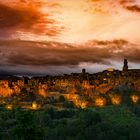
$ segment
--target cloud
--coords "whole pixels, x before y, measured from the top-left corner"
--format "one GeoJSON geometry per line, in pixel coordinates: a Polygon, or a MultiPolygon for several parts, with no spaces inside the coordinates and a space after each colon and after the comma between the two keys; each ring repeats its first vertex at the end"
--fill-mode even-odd
{"type": "Polygon", "coordinates": [[[47,48],[38,47],[35,43],[33,48],[30,45],[30,48],[24,47],[24,50],[16,50],[16,52],[10,52],[7,56],[7,62],[10,64],[19,65],[23,65],[40,66],[68,66],[73,65],[77,66],[79,63],[83,62],[102,63],[108,63],[103,60],[103,59],[107,57],[109,55],[105,53],[102,53],[101,55],[100,50],[96,49],[76,48],[73,46],[65,44],[60,43],[48,43],[49,47],[47,48]],[[55,44],[56,47],[53,47],[54,44],[55,44]],[[96,57],[99,56],[99,58],[96,57]],[[66,47],[68,48],[63,48],[66,47]]]}
{"type": "Polygon", "coordinates": [[[19,41],[11,42],[5,41],[0,43],[0,50],[2,55],[0,55],[1,63],[2,64],[19,66],[17,65],[34,66],[76,66],[83,62],[98,63],[106,65],[109,65],[110,62],[107,60],[112,60],[119,59],[128,58],[130,61],[139,63],[140,61],[139,54],[140,56],[140,50],[137,45],[133,44],[130,43],[124,40],[102,41],[95,41],[95,40],[87,43],[82,46],[76,46],[64,43],[51,42],[43,43],[37,42],[19,41]],[[3,47],[6,46],[6,48],[3,47]]]}
{"type": "Polygon", "coordinates": [[[11,34],[17,31],[28,32],[30,33],[41,34],[49,36],[54,36],[58,34],[59,34],[61,29],[56,27],[55,25],[56,23],[54,19],[51,19],[49,15],[47,14],[42,13],[39,9],[39,5],[31,7],[30,5],[30,8],[27,4],[27,6],[21,5],[20,4],[15,6],[5,5],[0,3],[0,30],[1,34],[0,35],[3,36],[2,32],[8,35],[9,34],[11,34]]]}
{"type": "Polygon", "coordinates": [[[2,28],[0,29],[7,28],[15,28],[13,27],[23,28],[32,27],[36,21],[38,23],[41,19],[41,15],[37,12],[31,9],[30,10],[26,9],[21,9],[8,6],[0,4],[0,25],[2,28]]]}
{"type": "Polygon", "coordinates": [[[140,6],[136,5],[132,5],[134,6],[126,6],[125,8],[128,10],[135,12],[140,12],[140,6]]]}
{"type": "Polygon", "coordinates": [[[121,46],[128,44],[129,44],[129,42],[125,40],[121,39],[117,39],[115,40],[110,40],[112,41],[108,40],[92,40],[87,42],[88,45],[105,45],[103,46],[110,45],[108,46],[112,45],[116,45],[114,46],[120,45],[118,46],[122,45],[121,46]]]}
{"type": "MultiPolygon", "coordinates": [[[[109,13],[114,10],[115,12],[116,14],[118,10],[119,12],[120,8],[118,7],[123,7],[123,8],[132,12],[138,12],[139,14],[140,10],[139,2],[138,2],[135,0],[117,0],[119,1],[110,0],[106,1],[102,0],[87,0],[93,3],[95,8],[96,5],[97,7],[98,5],[98,7],[100,14],[102,10],[103,11],[107,8],[105,7],[110,7],[110,9],[108,9],[108,13],[109,13]]],[[[96,11],[95,9],[94,13],[96,11]]]]}
{"type": "Polygon", "coordinates": [[[139,3],[136,2],[136,0],[121,0],[120,3],[125,9],[131,11],[131,12],[135,12],[139,13],[140,12],[140,8],[139,3]]]}
{"type": "MultiPolygon", "coordinates": [[[[115,61],[119,62],[126,58],[131,62],[138,64],[140,63],[140,49],[138,45],[134,44],[131,43],[125,40],[119,39],[121,40],[114,40],[110,41],[106,40],[92,40],[82,45],[74,45],[65,43],[51,42],[42,42],[22,41],[18,40],[8,41],[0,41],[0,60],[1,58],[0,66],[0,70],[7,70],[7,72],[17,74],[26,73],[32,74],[39,73],[39,74],[47,72],[51,73],[66,72],[71,73],[69,72],[76,71],[82,63],[83,64],[89,63],[91,65],[95,65],[95,70],[97,66],[98,63],[98,69],[113,66],[115,61]]],[[[84,65],[84,67],[89,67],[85,65],[84,65]]]]}
{"type": "Polygon", "coordinates": [[[111,41],[105,40],[102,41],[98,40],[93,40],[88,42],[87,45],[92,46],[96,46],[101,47],[100,53],[104,53],[108,54],[108,59],[113,60],[117,60],[126,58],[130,61],[136,63],[140,63],[140,59],[139,54],[140,56],[140,50],[139,45],[131,43],[125,40],[121,39],[117,40],[113,40],[111,41]]]}

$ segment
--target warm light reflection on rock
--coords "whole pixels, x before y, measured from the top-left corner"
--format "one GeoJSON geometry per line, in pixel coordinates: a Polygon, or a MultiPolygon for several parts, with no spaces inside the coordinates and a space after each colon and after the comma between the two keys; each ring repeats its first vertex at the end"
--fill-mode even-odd
{"type": "Polygon", "coordinates": [[[45,98],[47,96],[47,92],[46,92],[48,88],[48,86],[44,84],[43,85],[39,85],[38,94],[45,98]]]}
{"type": "Polygon", "coordinates": [[[137,95],[131,95],[130,97],[133,103],[137,103],[139,100],[139,96],[137,95]]]}
{"type": "Polygon", "coordinates": [[[95,105],[101,107],[105,106],[106,104],[106,99],[101,97],[97,97],[95,100],[95,105]]]}
{"type": "Polygon", "coordinates": [[[80,107],[84,109],[85,108],[88,106],[88,102],[83,99],[77,94],[66,94],[65,97],[66,99],[73,102],[76,107],[80,107]]]}
{"type": "Polygon", "coordinates": [[[80,107],[83,109],[88,107],[88,102],[84,101],[82,103],[81,101],[80,107]]]}
{"type": "Polygon", "coordinates": [[[38,106],[36,102],[33,102],[32,105],[32,109],[36,110],[38,107],[38,106]]]}
{"type": "Polygon", "coordinates": [[[21,93],[19,92],[21,91],[19,86],[15,85],[14,86],[14,92],[17,94],[21,93]]]}
{"type": "Polygon", "coordinates": [[[89,81],[85,81],[87,80],[83,81],[82,86],[84,89],[89,89],[90,88],[89,81]]]}
{"type": "Polygon", "coordinates": [[[111,97],[110,95],[111,101],[113,105],[117,105],[121,104],[122,99],[120,95],[111,95],[111,97]]]}
{"type": "Polygon", "coordinates": [[[4,97],[11,96],[14,92],[12,89],[3,87],[0,87],[0,94],[4,97]]]}
{"type": "Polygon", "coordinates": [[[11,110],[13,109],[13,105],[12,104],[8,104],[7,106],[6,104],[6,109],[11,110]]]}
{"type": "Polygon", "coordinates": [[[9,89],[8,82],[9,81],[3,80],[0,82],[0,95],[2,95],[4,97],[11,96],[14,92],[14,90],[10,88],[9,89]]]}

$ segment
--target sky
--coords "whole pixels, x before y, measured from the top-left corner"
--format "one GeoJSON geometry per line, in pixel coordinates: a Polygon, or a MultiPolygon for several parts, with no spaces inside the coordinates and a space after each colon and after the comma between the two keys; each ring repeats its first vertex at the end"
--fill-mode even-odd
{"type": "Polygon", "coordinates": [[[0,73],[27,74],[27,75],[40,74],[58,74],[76,72],[80,72],[82,68],[86,68],[88,72],[92,73],[104,70],[111,67],[117,69],[122,69],[123,59],[127,58],[129,62],[129,68],[140,68],[140,32],[139,28],[140,24],[140,0],[4,0],[0,0],[0,73]]]}

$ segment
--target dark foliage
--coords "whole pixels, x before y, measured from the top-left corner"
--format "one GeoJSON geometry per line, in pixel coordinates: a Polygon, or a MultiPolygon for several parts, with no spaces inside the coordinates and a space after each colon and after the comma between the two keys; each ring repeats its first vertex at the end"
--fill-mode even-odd
{"type": "Polygon", "coordinates": [[[34,111],[30,111],[19,109],[10,110],[0,109],[0,139],[3,140],[140,140],[140,130],[139,105],[123,105],[121,106],[110,106],[103,108],[93,108],[82,110],[83,109],[78,109],[56,110],[52,108],[47,108],[43,110],[34,111]]]}

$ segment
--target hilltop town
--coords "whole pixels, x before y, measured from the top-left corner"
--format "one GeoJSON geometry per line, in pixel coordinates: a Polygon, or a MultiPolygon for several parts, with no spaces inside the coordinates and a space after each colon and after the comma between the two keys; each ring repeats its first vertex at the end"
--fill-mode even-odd
{"type": "Polygon", "coordinates": [[[11,109],[16,106],[19,106],[26,109],[40,109],[46,106],[49,106],[60,109],[62,108],[77,107],[84,108],[88,107],[97,106],[102,107],[106,105],[118,105],[128,103],[135,103],[133,104],[139,103],[140,93],[140,69],[129,69],[127,59],[124,59],[124,65],[121,71],[110,68],[106,70],[93,74],[86,73],[86,69],[83,69],[81,73],[72,73],[69,75],[66,74],[57,76],[52,76],[48,75],[43,77],[34,77],[30,78],[25,76],[21,77],[13,76],[1,77],[0,84],[0,104],[3,108],[4,105],[7,109],[11,109]]]}

